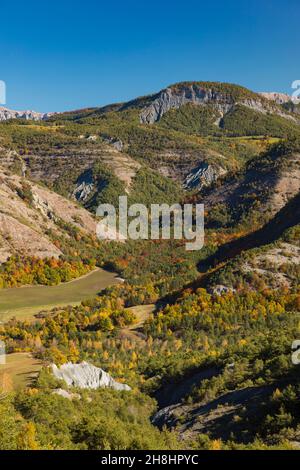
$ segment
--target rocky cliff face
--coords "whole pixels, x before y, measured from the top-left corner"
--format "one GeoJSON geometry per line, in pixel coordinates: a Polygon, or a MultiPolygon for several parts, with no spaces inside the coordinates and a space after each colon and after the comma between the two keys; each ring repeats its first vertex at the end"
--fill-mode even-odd
{"type": "Polygon", "coordinates": [[[183,185],[185,189],[191,189],[198,188],[199,190],[207,186],[209,186],[214,182],[221,176],[226,174],[226,170],[219,166],[215,166],[211,165],[206,162],[201,162],[198,166],[191,171],[186,177],[183,185]]]}
{"type": "Polygon", "coordinates": [[[270,101],[273,101],[278,104],[284,104],[290,102],[292,102],[296,104],[300,103],[300,99],[289,95],[284,93],[272,92],[263,92],[259,94],[270,101]]]}
{"type": "Polygon", "coordinates": [[[170,87],[160,92],[152,102],[143,109],[140,115],[140,122],[144,124],[152,124],[160,120],[163,115],[172,109],[177,109],[184,105],[191,103],[197,105],[201,105],[212,104],[219,113],[221,117],[232,109],[235,104],[241,104],[262,113],[273,112],[282,115],[283,113],[278,109],[259,95],[254,93],[248,96],[237,97],[227,92],[217,91],[213,88],[208,88],[194,83],[180,86],[181,87],[170,87]]]}
{"type": "Polygon", "coordinates": [[[0,121],[4,121],[12,119],[21,119],[38,121],[41,120],[45,120],[57,113],[41,113],[29,110],[21,111],[10,110],[10,109],[4,107],[0,107],[0,121]]]}
{"type": "Polygon", "coordinates": [[[119,383],[113,379],[110,375],[100,368],[94,366],[86,362],[83,362],[79,364],[74,364],[69,362],[58,368],[55,364],[51,364],[53,374],[56,378],[64,381],[69,386],[73,386],[84,389],[112,388],[112,389],[120,391],[128,391],[132,389],[128,385],[119,383]]]}
{"type": "Polygon", "coordinates": [[[81,174],[77,181],[76,187],[75,188],[72,194],[72,197],[79,201],[84,202],[88,199],[89,195],[94,191],[95,185],[93,179],[93,173],[91,169],[90,169],[81,174]]]}

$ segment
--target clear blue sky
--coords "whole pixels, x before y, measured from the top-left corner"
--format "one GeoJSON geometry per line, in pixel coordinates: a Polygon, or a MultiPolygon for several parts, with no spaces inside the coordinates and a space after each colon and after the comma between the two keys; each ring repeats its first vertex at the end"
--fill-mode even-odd
{"type": "Polygon", "coordinates": [[[126,100],[156,91],[174,82],[185,80],[200,80],[227,81],[241,84],[255,90],[291,92],[290,85],[293,80],[300,79],[299,49],[300,45],[300,0],[205,0],[161,0],[141,1],[133,0],[81,0],[15,1],[1,2],[0,55],[0,79],[7,82],[7,106],[16,109],[34,109],[40,111],[59,111],[126,100]]]}

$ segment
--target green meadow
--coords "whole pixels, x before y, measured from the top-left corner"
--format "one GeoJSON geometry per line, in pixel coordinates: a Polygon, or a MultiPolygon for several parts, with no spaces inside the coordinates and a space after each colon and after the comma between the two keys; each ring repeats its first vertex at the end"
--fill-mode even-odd
{"type": "Polygon", "coordinates": [[[0,290],[0,322],[4,322],[15,316],[19,319],[29,318],[41,311],[51,308],[69,305],[77,305],[83,300],[94,296],[108,286],[119,282],[116,274],[101,269],[97,269],[86,275],[73,281],[55,286],[27,286],[0,290]]]}

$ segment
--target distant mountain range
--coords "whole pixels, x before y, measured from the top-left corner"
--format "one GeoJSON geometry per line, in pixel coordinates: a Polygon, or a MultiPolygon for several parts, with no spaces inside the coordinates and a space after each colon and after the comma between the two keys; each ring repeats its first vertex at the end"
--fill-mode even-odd
{"type": "Polygon", "coordinates": [[[4,107],[0,107],[0,121],[4,121],[12,119],[17,119],[34,120],[34,121],[47,119],[55,114],[56,113],[41,113],[30,110],[22,111],[17,111],[9,109],[4,107]]]}

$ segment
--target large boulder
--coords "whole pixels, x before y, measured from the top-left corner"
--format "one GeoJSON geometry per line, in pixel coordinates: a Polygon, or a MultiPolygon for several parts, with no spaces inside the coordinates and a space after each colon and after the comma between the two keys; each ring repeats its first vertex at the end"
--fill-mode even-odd
{"type": "Polygon", "coordinates": [[[54,364],[51,365],[53,375],[58,379],[65,381],[68,386],[72,386],[84,389],[113,388],[112,389],[120,391],[128,391],[132,389],[128,385],[120,383],[114,380],[110,375],[100,368],[86,362],[83,362],[79,364],[69,362],[58,367],[54,364]]]}

